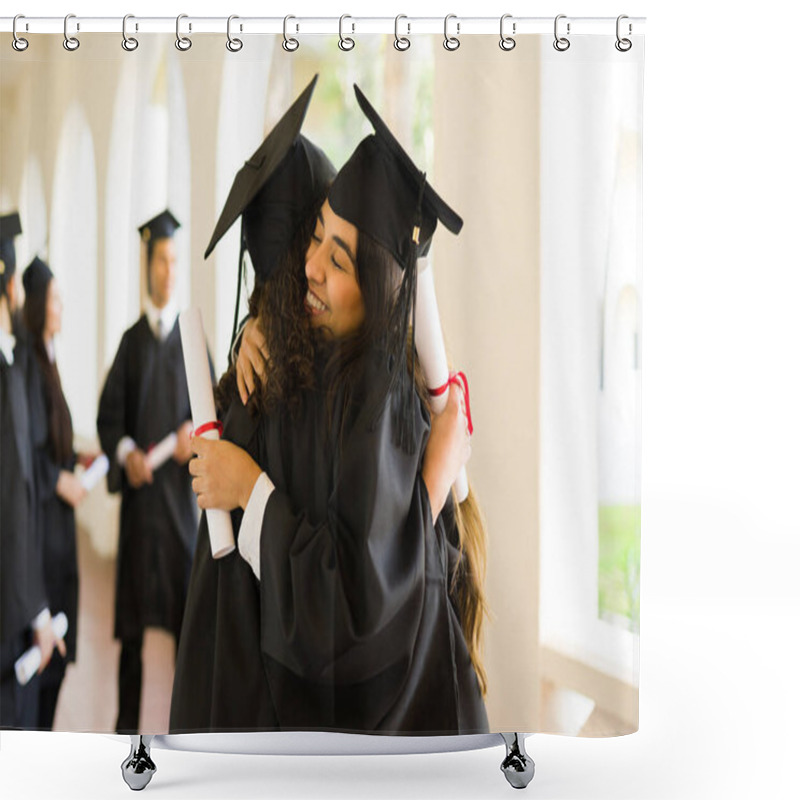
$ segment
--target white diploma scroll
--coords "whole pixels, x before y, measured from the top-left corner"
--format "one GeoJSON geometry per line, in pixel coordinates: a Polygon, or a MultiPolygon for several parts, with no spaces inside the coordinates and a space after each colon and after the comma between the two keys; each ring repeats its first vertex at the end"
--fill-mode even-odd
{"type": "MultiPolygon", "coordinates": [[[[27,650],[15,663],[15,672],[18,683],[22,686],[26,685],[36,673],[41,663],[42,656],[40,648],[35,645],[27,650]]],[[[64,612],[59,612],[52,620],[52,628],[57,638],[63,639],[68,629],[68,623],[67,618],[64,612]]]]}
{"type": "Polygon", "coordinates": [[[177,434],[173,431],[150,449],[146,456],[146,461],[151,471],[155,471],[164,464],[167,460],[173,456],[177,445],[177,434]]]}
{"type": "MultiPolygon", "coordinates": [[[[417,281],[415,339],[416,347],[428,389],[441,387],[448,382],[449,372],[443,336],[433,280],[433,272],[426,257],[417,260],[417,281]]],[[[470,492],[465,468],[460,471],[455,484],[456,496],[459,503],[464,501],[470,492]]],[[[433,414],[440,414],[446,406],[449,394],[449,387],[441,395],[430,397],[433,414]]]]}
{"type": "Polygon", "coordinates": [[[79,479],[84,489],[88,492],[108,473],[109,467],[109,462],[106,454],[100,454],[93,460],[91,464],[83,473],[79,479]]]}
{"type": "MultiPolygon", "coordinates": [[[[206,342],[200,310],[194,306],[180,314],[179,321],[190,402],[194,429],[198,428],[206,423],[216,421],[216,414],[211,377],[206,347],[206,342]]],[[[235,549],[230,513],[221,509],[207,509],[206,512],[212,556],[216,559],[226,556],[235,549]]],[[[219,440],[219,430],[211,429],[201,434],[204,439],[219,440]]]]}

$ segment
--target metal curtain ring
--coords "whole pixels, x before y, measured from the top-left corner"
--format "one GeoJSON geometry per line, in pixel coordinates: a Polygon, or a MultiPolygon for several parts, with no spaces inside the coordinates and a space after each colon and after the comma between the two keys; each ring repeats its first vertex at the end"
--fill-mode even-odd
{"type": "Polygon", "coordinates": [[[460,23],[456,22],[456,36],[451,38],[448,34],[448,24],[450,19],[457,19],[456,14],[449,14],[445,17],[444,24],[444,36],[443,47],[450,52],[457,50],[460,45],[460,41],[457,37],[458,33],[460,33],[460,23]]]}
{"type": "MultiPolygon", "coordinates": [[[[349,51],[353,49],[355,45],[355,43],[353,39],[349,37],[343,37],[343,24],[345,19],[352,19],[351,15],[345,14],[339,18],[339,40],[338,45],[341,50],[345,51],[349,51]]],[[[352,31],[354,34],[356,24],[352,23],[352,31]]]]}
{"type": "Polygon", "coordinates": [[[137,39],[133,37],[129,37],[127,34],[127,21],[134,18],[133,14],[128,14],[123,17],[122,30],[122,40],[121,45],[124,50],[131,52],[137,49],[139,44],[137,39]]]}
{"type": "MultiPolygon", "coordinates": [[[[64,36],[63,47],[70,52],[77,50],[80,45],[79,40],[75,37],[68,36],[68,20],[76,18],[76,14],[67,14],[64,19],[64,36]]],[[[79,30],[79,24],[76,29],[79,30]]]]}
{"type": "MultiPolygon", "coordinates": [[[[227,37],[226,48],[231,52],[237,52],[241,50],[243,46],[242,40],[238,38],[232,38],[231,33],[231,22],[235,19],[239,19],[238,15],[232,15],[228,17],[227,26],[227,37]]],[[[240,30],[241,32],[241,25],[240,30]]]]}
{"type": "MultiPolygon", "coordinates": [[[[179,14],[176,20],[176,36],[175,47],[179,50],[184,52],[190,49],[192,45],[192,42],[190,38],[181,35],[180,28],[180,23],[182,19],[188,18],[188,14],[179,14]]],[[[188,28],[191,32],[191,23],[188,28]]]]}
{"type": "MultiPolygon", "coordinates": [[[[502,50],[507,51],[513,50],[516,44],[515,39],[510,36],[506,36],[504,32],[504,24],[506,19],[512,18],[512,14],[505,14],[501,17],[500,24],[500,39],[499,46],[502,50]]],[[[515,23],[512,23],[512,32],[516,34],[516,28],[515,23]]]]}
{"type": "Polygon", "coordinates": [[[17,22],[21,19],[25,19],[24,15],[19,14],[13,18],[12,29],[13,38],[12,42],[12,46],[17,52],[21,52],[27,49],[29,43],[27,39],[18,36],[17,31],[17,22]]]}
{"type": "MultiPolygon", "coordinates": [[[[409,49],[411,45],[410,38],[399,36],[399,21],[402,19],[407,19],[407,16],[400,14],[395,19],[395,35],[394,46],[397,51],[404,51],[409,49]]],[[[410,35],[410,23],[407,23],[408,32],[410,35]]]]}
{"type": "MultiPolygon", "coordinates": [[[[559,20],[568,18],[565,14],[560,14],[555,17],[554,26],[554,34],[555,40],[553,45],[556,50],[563,52],[569,49],[570,45],[570,41],[565,37],[560,37],[558,31],[559,20]]],[[[568,36],[570,32],[570,23],[567,21],[566,30],[568,36]]]]}
{"type": "MultiPolygon", "coordinates": [[[[628,19],[628,15],[621,15],[617,18],[616,25],[616,37],[615,48],[621,52],[626,52],[630,50],[632,46],[631,40],[627,38],[621,38],[620,34],[621,22],[624,19],[628,19]]],[[[630,23],[628,25],[628,34],[632,34],[632,27],[630,23]]]]}
{"type": "Polygon", "coordinates": [[[284,40],[282,44],[283,49],[288,52],[293,52],[297,50],[299,46],[299,42],[298,40],[287,35],[287,29],[288,21],[296,19],[294,16],[288,15],[284,18],[283,31],[283,36],[284,40]]]}

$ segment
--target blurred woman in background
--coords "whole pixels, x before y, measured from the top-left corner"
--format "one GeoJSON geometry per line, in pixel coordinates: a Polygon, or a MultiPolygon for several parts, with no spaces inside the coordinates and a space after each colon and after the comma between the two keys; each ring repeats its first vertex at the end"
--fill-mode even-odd
{"type": "Polygon", "coordinates": [[[55,356],[54,336],[61,331],[62,303],[58,283],[48,265],[37,256],[23,273],[25,293],[24,318],[29,331],[34,363],[31,370],[30,408],[38,502],[37,527],[43,562],[45,589],[51,614],[66,613],[68,628],[65,638],[66,652],[55,650],[52,659],[41,675],[38,720],[37,728],[51,731],[59,693],[68,663],[75,661],[78,613],[78,572],[75,517],[75,509],[85,497],[86,491],[73,472],[78,458],[73,449],[73,431],[71,415],[63,392],[55,356]]]}

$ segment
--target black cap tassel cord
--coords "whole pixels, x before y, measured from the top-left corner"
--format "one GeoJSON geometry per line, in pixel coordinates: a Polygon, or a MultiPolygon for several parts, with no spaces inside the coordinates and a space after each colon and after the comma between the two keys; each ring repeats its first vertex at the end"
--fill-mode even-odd
{"type": "Polygon", "coordinates": [[[389,333],[389,352],[394,357],[388,391],[392,393],[399,380],[400,384],[400,408],[393,407],[393,420],[398,444],[405,453],[412,453],[415,440],[414,419],[415,421],[414,404],[415,384],[414,371],[416,360],[415,340],[416,318],[417,259],[419,245],[419,231],[422,221],[422,206],[427,174],[421,172],[421,179],[413,221],[412,237],[412,245],[409,251],[397,300],[393,312],[389,333]],[[411,329],[409,337],[409,317],[411,329]]]}
{"type": "Polygon", "coordinates": [[[241,287],[244,269],[245,238],[244,237],[244,226],[242,225],[240,236],[240,245],[238,271],[236,300],[231,341],[229,347],[231,353],[235,342],[238,330],[240,300],[241,298],[241,287]]]}

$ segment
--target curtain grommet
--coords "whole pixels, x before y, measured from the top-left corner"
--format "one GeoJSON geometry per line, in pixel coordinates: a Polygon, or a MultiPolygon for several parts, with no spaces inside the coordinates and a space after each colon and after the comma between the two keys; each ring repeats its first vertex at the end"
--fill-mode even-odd
{"type": "MultiPolygon", "coordinates": [[[[343,32],[343,28],[344,20],[353,18],[348,14],[343,14],[339,20],[339,37],[338,46],[340,50],[347,52],[351,51],[355,46],[355,41],[350,37],[344,37],[343,32]]],[[[355,33],[355,23],[351,23],[352,27],[351,33],[355,33]]]]}
{"type": "MultiPolygon", "coordinates": [[[[192,45],[191,39],[187,36],[183,36],[180,31],[180,23],[182,19],[188,18],[188,14],[179,14],[176,20],[176,35],[175,48],[182,52],[188,51],[192,45]]],[[[191,22],[189,25],[189,31],[191,31],[191,22]]]]}
{"type": "Polygon", "coordinates": [[[560,14],[555,17],[554,24],[554,40],[553,45],[556,50],[560,52],[564,52],[569,49],[571,43],[567,37],[570,33],[570,23],[566,22],[566,36],[559,36],[558,28],[560,19],[567,19],[566,14],[560,14]]]}
{"type": "MultiPolygon", "coordinates": [[[[234,53],[238,52],[243,48],[243,44],[242,40],[231,35],[231,25],[232,21],[240,18],[236,15],[232,15],[228,17],[227,24],[227,34],[226,49],[230,52],[234,53]]],[[[241,32],[241,25],[240,30],[241,32]]]]}
{"type": "Polygon", "coordinates": [[[449,14],[445,17],[444,24],[444,34],[443,47],[450,52],[453,52],[458,49],[460,45],[460,41],[458,38],[460,31],[460,22],[456,21],[456,36],[449,36],[448,29],[449,21],[458,17],[454,14],[449,14]]]}
{"type": "MultiPolygon", "coordinates": [[[[500,37],[499,46],[501,50],[508,52],[514,49],[516,45],[516,42],[513,36],[507,36],[504,31],[505,19],[512,19],[512,14],[504,14],[500,20],[500,37]]],[[[516,23],[512,21],[512,34],[516,34],[516,23]]]]}
{"type": "MultiPolygon", "coordinates": [[[[399,21],[402,19],[407,19],[406,15],[402,14],[395,17],[394,46],[396,50],[403,52],[409,49],[411,45],[410,39],[405,36],[401,37],[399,34],[399,21]]],[[[406,33],[410,34],[410,23],[407,23],[408,32],[406,33]]]]}
{"type": "MultiPolygon", "coordinates": [[[[292,37],[288,36],[287,29],[289,20],[294,20],[297,18],[291,15],[284,16],[283,31],[283,39],[282,46],[285,51],[290,52],[296,51],[299,47],[299,41],[292,37]]],[[[296,27],[296,32],[299,32],[299,24],[296,27]]]]}
{"type": "MultiPolygon", "coordinates": [[[[64,19],[64,38],[63,45],[64,49],[70,52],[73,52],[79,48],[80,42],[77,37],[71,36],[68,33],[68,23],[70,19],[76,19],[76,14],[67,14],[64,19]]],[[[76,30],[79,31],[79,24],[76,22],[76,30]]]]}
{"type": "Polygon", "coordinates": [[[29,44],[28,40],[22,37],[18,36],[17,27],[18,20],[25,19],[25,15],[18,14],[13,18],[12,29],[12,36],[13,34],[12,45],[13,49],[18,52],[23,52],[28,48],[29,44]]]}
{"type": "Polygon", "coordinates": [[[127,35],[127,23],[129,19],[135,19],[134,15],[128,14],[123,17],[122,30],[122,38],[121,47],[128,52],[133,52],[138,48],[139,42],[135,37],[131,37],[127,35]]]}
{"type": "MultiPolygon", "coordinates": [[[[616,37],[615,48],[620,52],[628,52],[632,47],[632,41],[628,38],[621,37],[621,21],[630,18],[626,15],[621,15],[617,17],[616,24],[616,37]]],[[[631,23],[628,23],[628,35],[632,35],[632,27],[631,23]]]]}

